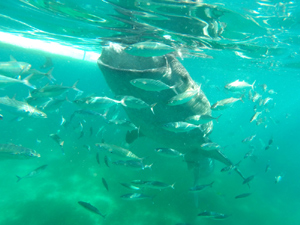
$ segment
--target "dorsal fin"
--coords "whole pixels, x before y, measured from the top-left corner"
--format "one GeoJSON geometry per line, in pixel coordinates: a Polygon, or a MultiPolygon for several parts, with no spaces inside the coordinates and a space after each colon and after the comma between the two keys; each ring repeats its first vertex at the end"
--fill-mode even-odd
{"type": "Polygon", "coordinates": [[[10,61],[12,61],[17,62],[17,61],[11,54],[10,56],[10,61]]]}

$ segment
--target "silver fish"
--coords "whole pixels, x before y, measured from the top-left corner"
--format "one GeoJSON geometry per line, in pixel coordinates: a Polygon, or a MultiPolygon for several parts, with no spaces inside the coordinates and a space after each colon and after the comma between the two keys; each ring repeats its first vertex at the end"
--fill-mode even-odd
{"type": "Polygon", "coordinates": [[[249,87],[253,89],[254,89],[254,85],[256,81],[254,81],[252,85],[248,84],[247,82],[243,81],[242,81],[237,80],[233,82],[226,85],[225,87],[227,90],[234,91],[239,91],[249,87]]]}
{"type": "Polygon", "coordinates": [[[243,143],[250,142],[256,137],[256,133],[255,135],[250,136],[242,140],[243,143]]]}
{"type": "Polygon", "coordinates": [[[0,88],[3,88],[13,84],[22,84],[27,86],[33,89],[35,89],[35,86],[31,85],[29,82],[29,80],[32,75],[30,75],[22,80],[20,79],[16,79],[1,75],[0,76],[0,88]]]}
{"type": "Polygon", "coordinates": [[[22,177],[18,176],[16,177],[18,178],[17,182],[18,182],[23,179],[26,178],[30,178],[34,177],[38,175],[43,171],[46,169],[47,165],[42,165],[44,166],[41,166],[32,171],[26,175],[22,177]]]}
{"type": "Polygon", "coordinates": [[[235,98],[231,97],[231,98],[224,99],[216,102],[216,103],[211,106],[211,109],[214,110],[222,110],[226,108],[231,107],[234,103],[238,101],[242,101],[243,102],[242,98],[235,98]]]}
{"type": "Polygon", "coordinates": [[[128,194],[122,195],[121,198],[127,200],[140,200],[147,199],[151,198],[151,199],[154,197],[146,195],[139,193],[130,193],[128,194]]]}
{"type": "Polygon", "coordinates": [[[0,62],[0,74],[10,77],[14,78],[25,73],[26,72],[31,68],[31,65],[29,63],[23,62],[19,62],[11,56],[10,57],[10,61],[6,62],[0,62]]]}
{"type": "Polygon", "coordinates": [[[200,146],[201,148],[202,149],[208,151],[219,149],[222,147],[216,143],[210,142],[208,143],[204,143],[200,146]]]}
{"type": "Polygon", "coordinates": [[[80,90],[76,88],[78,81],[76,81],[71,87],[59,85],[47,85],[41,88],[36,89],[34,90],[30,93],[32,97],[38,98],[45,97],[55,97],[60,95],[72,89],[76,91],[80,91],[80,90]]]}
{"type": "Polygon", "coordinates": [[[190,188],[189,191],[194,192],[202,191],[203,190],[209,187],[212,188],[212,186],[214,182],[215,181],[211,182],[210,184],[198,185],[195,186],[190,188]]]}
{"type": "Polygon", "coordinates": [[[81,108],[91,110],[97,110],[106,109],[111,107],[117,104],[122,104],[123,106],[127,106],[124,104],[124,100],[119,101],[117,100],[106,97],[84,97],[86,98],[77,99],[73,101],[75,104],[81,108]]]}
{"type": "Polygon", "coordinates": [[[129,158],[138,160],[142,160],[143,159],[137,156],[129,150],[115,145],[112,145],[104,143],[97,143],[96,146],[108,152],[120,157],[125,158],[129,158]]]}
{"type": "Polygon", "coordinates": [[[186,132],[190,131],[197,128],[200,128],[200,126],[196,125],[181,121],[177,122],[172,122],[164,124],[163,124],[162,128],[169,131],[177,133],[186,132]]]}
{"type": "Polygon", "coordinates": [[[169,148],[156,148],[155,151],[156,152],[160,154],[161,155],[168,157],[180,157],[185,155],[181,153],[176,150],[169,148]]]}
{"type": "Polygon", "coordinates": [[[250,123],[258,119],[259,115],[263,112],[257,112],[251,117],[250,122],[250,123]]]}
{"type": "Polygon", "coordinates": [[[263,96],[259,94],[260,93],[255,92],[253,97],[252,100],[254,102],[255,102],[260,98],[263,96]]]}
{"type": "Polygon", "coordinates": [[[153,109],[156,104],[154,104],[150,105],[145,102],[142,100],[138,98],[131,96],[124,96],[123,99],[123,101],[126,106],[126,107],[130,108],[137,109],[149,108],[152,112],[154,115],[154,113],[153,109]]]}
{"type": "Polygon", "coordinates": [[[39,158],[40,156],[40,154],[39,154],[34,150],[20,146],[12,144],[0,144],[0,159],[22,159],[39,158]]]}
{"type": "Polygon", "coordinates": [[[199,93],[200,89],[200,86],[198,89],[192,90],[188,90],[180,94],[176,95],[170,99],[169,100],[167,104],[167,105],[172,106],[180,105],[188,102],[196,95],[199,93]]]}
{"type": "Polygon", "coordinates": [[[137,56],[146,57],[161,56],[172,52],[175,51],[172,47],[161,43],[155,42],[145,41],[147,42],[139,42],[126,47],[124,51],[129,54],[137,56]]]}
{"type": "Polygon", "coordinates": [[[47,116],[45,113],[30,105],[26,102],[18,101],[14,99],[10,99],[10,98],[6,96],[7,97],[0,97],[0,103],[1,109],[5,110],[13,114],[15,114],[21,117],[28,117],[43,118],[47,118],[47,116]]]}
{"type": "Polygon", "coordinates": [[[171,184],[167,184],[163,182],[157,181],[148,181],[138,180],[135,180],[131,181],[131,185],[132,184],[136,186],[145,188],[154,189],[158,189],[160,190],[170,188],[174,189],[174,187],[175,183],[170,185],[171,184]]]}
{"type": "Polygon", "coordinates": [[[49,68],[49,71],[45,73],[37,70],[35,69],[29,69],[27,73],[32,75],[29,80],[34,81],[39,80],[45,78],[49,79],[52,82],[56,80],[52,75],[53,69],[55,68],[51,68],[50,70],[49,68]]]}
{"type": "Polygon", "coordinates": [[[173,89],[176,87],[174,86],[170,86],[159,80],[150,79],[144,78],[137,78],[139,79],[134,79],[130,81],[131,84],[136,87],[143,90],[148,91],[161,92],[159,91],[173,89]]]}
{"type": "Polygon", "coordinates": [[[185,121],[192,124],[196,125],[205,124],[213,120],[216,120],[218,122],[219,117],[222,115],[222,114],[217,117],[213,117],[209,115],[196,115],[188,117],[185,121]]]}
{"type": "Polygon", "coordinates": [[[147,165],[146,165],[141,161],[143,160],[117,160],[119,161],[111,162],[114,164],[119,166],[123,166],[129,168],[141,170],[144,170],[146,168],[152,169],[151,168],[153,164],[147,165]]]}

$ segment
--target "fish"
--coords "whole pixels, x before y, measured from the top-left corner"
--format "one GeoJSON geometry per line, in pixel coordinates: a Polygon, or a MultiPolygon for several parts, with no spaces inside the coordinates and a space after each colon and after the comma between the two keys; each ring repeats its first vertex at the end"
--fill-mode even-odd
{"type": "Polygon", "coordinates": [[[272,89],[267,92],[270,94],[277,94],[277,92],[276,92],[272,89]]]}
{"type": "Polygon", "coordinates": [[[232,91],[240,91],[246,88],[250,88],[249,87],[253,90],[254,89],[254,85],[256,81],[253,82],[252,85],[248,84],[247,82],[243,81],[242,81],[237,80],[233,82],[226,85],[225,84],[225,89],[232,91]]]}
{"type": "Polygon", "coordinates": [[[56,97],[72,89],[76,91],[80,91],[76,86],[78,82],[77,80],[71,87],[59,85],[45,85],[44,87],[38,88],[34,90],[30,93],[32,97],[36,98],[47,97],[56,97]]]}
{"type": "Polygon", "coordinates": [[[208,211],[206,210],[198,214],[198,216],[209,218],[216,219],[225,219],[229,217],[231,215],[227,215],[225,214],[212,211],[208,211]]]}
{"type": "Polygon", "coordinates": [[[224,99],[216,102],[216,103],[211,106],[211,109],[214,110],[222,110],[232,106],[235,102],[239,101],[243,102],[242,98],[235,98],[231,97],[231,98],[224,99]]]}
{"type": "Polygon", "coordinates": [[[256,133],[255,135],[252,135],[242,140],[243,143],[250,142],[256,137],[256,133]]]}
{"type": "Polygon", "coordinates": [[[96,156],[96,160],[99,165],[100,165],[99,154],[97,151],[96,156]]]}
{"type": "Polygon", "coordinates": [[[133,201],[137,200],[150,199],[148,198],[153,199],[153,196],[146,195],[141,193],[128,193],[130,194],[126,194],[121,196],[120,195],[121,199],[127,200],[131,200],[133,201]]]}
{"type": "Polygon", "coordinates": [[[18,176],[16,176],[18,180],[16,181],[18,182],[25,178],[30,178],[34,177],[38,175],[43,171],[45,170],[48,165],[43,165],[39,167],[32,171],[26,175],[22,177],[18,176]]]}
{"type": "Polygon", "coordinates": [[[29,83],[29,79],[31,79],[32,75],[30,75],[27,77],[21,80],[21,78],[16,79],[9,77],[1,75],[0,76],[0,88],[3,88],[13,84],[22,84],[27,86],[33,89],[37,88],[36,87],[29,83]]]}
{"type": "Polygon", "coordinates": [[[203,190],[208,188],[208,187],[212,188],[212,186],[214,182],[215,181],[212,182],[208,184],[201,185],[197,185],[193,187],[190,188],[189,191],[194,192],[202,191],[203,190]]]}
{"type": "Polygon", "coordinates": [[[267,103],[272,100],[274,99],[272,98],[270,98],[268,97],[263,100],[263,105],[269,104],[267,103]]]}
{"type": "Polygon", "coordinates": [[[129,189],[134,190],[139,190],[142,188],[132,185],[133,184],[124,183],[120,183],[121,185],[129,189]]]}
{"type": "Polygon", "coordinates": [[[235,196],[235,199],[244,198],[249,196],[253,193],[245,193],[235,196]]]}
{"type": "Polygon", "coordinates": [[[148,104],[144,101],[140,99],[133,96],[124,96],[123,99],[123,101],[126,106],[126,107],[134,109],[140,109],[149,108],[154,115],[153,107],[154,108],[156,104],[157,103],[150,105],[148,104]]]}
{"type": "Polygon", "coordinates": [[[112,119],[108,121],[108,124],[113,124],[124,128],[128,130],[137,130],[138,128],[131,122],[127,120],[122,120],[112,119]]]}
{"type": "Polygon", "coordinates": [[[63,156],[65,153],[63,148],[64,142],[65,141],[62,141],[60,137],[59,138],[58,134],[50,134],[49,137],[50,137],[60,146],[63,156]]]}
{"type": "Polygon", "coordinates": [[[3,120],[3,116],[4,115],[0,114],[0,120],[3,120]]]}
{"type": "Polygon", "coordinates": [[[90,138],[93,134],[93,127],[91,125],[90,130],[90,138]]]}
{"type": "Polygon", "coordinates": [[[12,99],[7,96],[5,97],[0,97],[0,106],[2,110],[5,110],[20,117],[26,117],[43,118],[47,118],[47,114],[30,105],[26,102],[20,101],[15,100],[17,99],[12,98],[12,99]]]}
{"type": "Polygon", "coordinates": [[[162,126],[163,129],[170,131],[175,133],[188,132],[194,129],[199,128],[200,128],[200,125],[196,125],[181,121],[177,122],[172,122],[164,124],[162,126]]]}
{"type": "Polygon", "coordinates": [[[91,212],[92,212],[101,216],[104,218],[107,216],[105,215],[104,215],[94,206],[89,203],[81,201],[78,201],[79,204],[83,207],[91,212]]]}
{"type": "Polygon", "coordinates": [[[130,182],[132,184],[139,187],[153,189],[158,189],[160,190],[169,188],[174,189],[174,187],[175,183],[170,185],[171,184],[167,184],[163,182],[157,181],[148,181],[138,180],[134,180],[130,182]]]}
{"type": "Polygon", "coordinates": [[[281,175],[277,175],[279,176],[275,176],[275,182],[276,184],[280,182],[282,180],[283,176],[281,175]]]}
{"type": "Polygon", "coordinates": [[[32,69],[28,70],[28,72],[27,73],[32,75],[29,80],[34,81],[40,80],[44,78],[46,78],[50,81],[52,82],[57,80],[52,76],[53,69],[55,68],[52,68],[48,70],[49,71],[45,73],[37,70],[36,69],[32,69]]]}
{"type": "Polygon", "coordinates": [[[241,162],[240,160],[239,162],[233,165],[227,166],[221,169],[221,172],[225,172],[234,170],[238,167],[241,162]]]}
{"type": "Polygon", "coordinates": [[[196,115],[189,117],[185,119],[185,122],[190,123],[196,125],[205,124],[211,121],[216,120],[218,123],[218,120],[222,114],[217,117],[213,117],[209,115],[196,115]]]}
{"type": "Polygon", "coordinates": [[[243,182],[243,184],[247,184],[254,179],[255,176],[254,175],[247,177],[243,182]]]}
{"type": "Polygon", "coordinates": [[[133,153],[129,150],[115,145],[112,145],[104,143],[96,143],[96,146],[102,150],[104,150],[115,155],[123,158],[130,159],[142,160],[143,159],[139,157],[133,153]]]}
{"type": "Polygon", "coordinates": [[[0,62],[0,74],[1,74],[8,77],[15,78],[20,75],[24,74],[26,72],[31,68],[31,64],[24,62],[20,62],[16,60],[13,56],[10,56],[10,61],[6,62],[0,62]]]}
{"type": "Polygon", "coordinates": [[[23,147],[18,145],[12,144],[0,144],[0,159],[24,159],[39,158],[40,156],[40,154],[35,151],[35,150],[23,147]]]}
{"type": "Polygon", "coordinates": [[[265,170],[265,172],[269,172],[267,171],[271,170],[270,164],[270,160],[268,160],[265,170]]]}
{"type": "Polygon", "coordinates": [[[163,82],[159,80],[144,78],[139,78],[131,80],[130,79],[130,84],[134,85],[133,86],[146,91],[159,92],[164,90],[168,90],[173,89],[176,87],[174,86],[170,86],[163,82]]]}
{"type": "Polygon", "coordinates": [[[40,69],[45,69],[51,67],[53,67],[53,63],[51,57],[45,57],[46,59],[45,63],[41,66],[40,65],[40,69]]]}
{"type": "MultiPolygon", "coordinates": [[[[91,147],[88,145],[86,144],[82,146],[85,148],[90,152],[91,151],[91,147]]],[[[96,158],[97,160],[97,156],[96,154],[96,158]]]]}
{"type": "Polygon", "coordinates": [[[131,55],[145,57],[162,56],[169,53],[173,52],[176,50],[174,48],[168,45],[162,43],[156,42],[144,41],[146,42],[140,42],[133,44],[129,46],[124,49],[125,52],[131,55]]]}
{"type": "Polygon", "coordinates": [[[189,102],[193,97],[199,93],[201,87],[200,85],[198,89],[190,90],[188,90],[180,94],[175,95],[175,96],[168,100],[167,106],[175,106],[183,104],[189,102]]]}
{"type": "Polygon", "coordinates": [[[202,149],[206,151],[209,151],[219,149],[222,147],[216,143],[210,142],[209,143],[205,143],[201,144],[200,148],[201,146],[201,150],[202,149]]]}
{"type": "Polygon", "coordinates": [[[105,179],[103,178],[102,177],[102,182],[104,187],[105,187],[108,192],[109,190],[108,185],[105,179]]]}
{"type": "Polygon", "coordinates": [[[261,86],[262,89],[265,93],[267,90],[267,85],[265,84],[262,84],[258,86],[261,86]]]}
{"type": "Polygon", "coordinates": [[[83,137],[85,133],[83,132],[85,131],[81,130],[80,135],[77,139],[79,140],[79,139],[83,137]]]}
{"type": "Polygon", "coordinates": [[[262,98],[262,95],[258,94],[260,93],[255,92],[253,98],[252,97],[252,102],[254,102],[255,103],[258,99],[262,98]]]}
{"type": "Polygon", "coordinates": [[[247,152],[244,156],[244,160],[245,159],[249,157],[252,157],[254,152],[254,151],[252,148],[251,150],[247,152]]]}
{"type": "Polygon", "coordinates": [[[250,122],[250,123],[258,119],[259,115],[263,112],[257,112],[251,117],[250,122]]]}
{"type": "Polygon", "coordinates": [[[67,95],[66,97],[62,99],[58,98],[56,99],[52,98],[48,101],[44,103],[41,107],[44,111],[51,112],[58,112],[61,107],[65,102],[69,102],[68,97],[67,99],[67,95]]]}
{"type": "Polygon", "coordinates": [[[83,109],[92,110],[100,110],[109,108],[117,104],[121,104],[126,107],[126,106],[123,99],[120,101],[111,98],[105,97],[87,97],[83,98],[77,99],[73,101],[76,105],[83,109]]]}
{"type": "Polygon", "coordinates": [[[155,151],[156,152],[163,156],[170,157],[182,157],[185,155],[176,150],[169,148],[156,148],[155,151]]]}
{"type": "Polygon", "coordinates": [[[107,156],[105,154],[104,159],[104,161],[107,167],[110,167],[108,161],[109,161],[107,156]]]}
{"type": "Polygon", "coordinates": [[[111,162],[115,165],[127,167],[127,168],[138,169],[144,170],[146,168],[152,169],[151,168],[153,164],[147,165],[146,165],[141,161],[143,160],[139,160],[133,159],[135,160],[120,160],[113,162],[111,162]]]}

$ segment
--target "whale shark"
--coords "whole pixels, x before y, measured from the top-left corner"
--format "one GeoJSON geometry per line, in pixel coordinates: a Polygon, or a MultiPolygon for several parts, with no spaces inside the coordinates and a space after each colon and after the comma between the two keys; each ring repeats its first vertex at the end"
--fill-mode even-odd
{"type": "MultiPolygon", "coordinates": [[[[121,48],[116,48],[112,45],[103,48],[97,63],[111,91],[117,96],[133,96],[145,102],[149,105],[154,105],[153,112],[147,108],[143,108],[137,109],[123,106],[126,113],[131,122],[139,128],[138,132],[160,144],[166,147],[175,149],[183,153],[189,169],[194,169],[195,177],[199,177],[199,170],[212,170],[213,166],[213,160],[217,160],[228,166],[233,165],[232,163],[219,149],[205,150],[201,148],[201,144],[211,142],[209,135],[213,129],[213,122],[210,121],[186,132],[174,132],[168,129],[164,129],[165,124],[176,123],[180,121],[184,121],[188,118],[195,115],[207,115],[211,116],[211,105],[201,88],[200,84],[196,83],[182,64],[178,61],[174,55],[168,54],[160,56],[144,57],[129,54],[121,48]],[[158,91],[151,91],[132,85],[132,81],[137,79],[154,80],[172,87],[158,91]],[[170,99],[177,95],[184,93],[189,90],[199,90],[189,101],[182,104],[173,105],[168,104],[170,99]]],[[[237,167],[236,172],[244,179],[237,167]]],[[[195,183],[197,183],[198,178],[195,178],[195,183]]]]}

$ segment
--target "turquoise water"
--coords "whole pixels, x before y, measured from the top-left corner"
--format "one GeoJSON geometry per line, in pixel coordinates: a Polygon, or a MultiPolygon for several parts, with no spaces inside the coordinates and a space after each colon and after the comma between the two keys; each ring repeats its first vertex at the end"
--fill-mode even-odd
{"type": "MultiPolygon", "coordinates": [[[[216,161],[214,170],[211,174],[200,179],[200,185],[214,182],[213,186],[195,195],[188,191],[195,181],[182,158],[165,158],[154,153],[154,149],[162,146],[154,140],[143,136],[130,145],[125,142],[126,129],[111,125],[92,117],[76,117],[70,126],[60,126],[61,118],[68,120],[77,107],[68,101],[56,112],[47,112],[48,119],[26,118],[20,121],[14,121],[15,116],[3,111],[1,125],[1,143],[12,143],[33,149],[42,155],[39,159],[2,159],[0,165],[0,185],[1,201],[0,224],[10,225],[25,224],[35,225],[66,224],[175,224],[179,223],[200,224],[297,224],[299,220],[299,152],[298,132],[299,72],[299,7],[296,1],[251,1],[247,3],[206,1],[204,6],[199,3],[174,1],[125,1],[121,4],[116,1],[29,1],[0,2],[1,31],[22,35],[34,39],[51,40],[71,46],[100,53],[100,47],[110,41],[128,44],[148,40],[161,42],[182,49],[184,57],[179,59],[195,81],[199,83],[211,104],[221,99],[239,96],[224,90],[225,85],[238,79],[252,83],[256,80],[255,90],[264,97],[274,98],[267,107],[270,112],[263,112],[262,118],[267,117],[261,126],[248,122],[254,113],[253,107],[258,104],[248,100],[247,94],[244,103],[238,102],[229,109],[213,112],[213,116],[222,115],[209,138],[224,147],[223,153],[236,164],[253,147],[256,160],[248,158],[242,161],[239,168],[246,177],[255,175],[250,188],[242,184],[241,178],[233,172],[229,174],[220,172],[224,165],[216,161]],[[138,171],[112,165],[108,168],[104,162],[104,154],[95,147],[103,138],[106,142],[125,147],[138,155],[146,158],[146,164],[153,164],[152,168],[138,171]],[[169,184],[175,183],[175,189],[154,190],[148,189],[141,192],[155,198],[136,201],[126,201],[119,196],[132,192],[119,184],[136,179],[162,181],[169,184]],[[196,216],[205,210],[214,211],[230,215],[227,219],[217,220],[196,216]],[[40,175],[17,182],[16,175],[24,176],[43,164],[49,165],[40,175]],[[104,219],[80,206],[77,201],[87,201],[108,216],[104,219]],[[209,29],[208,35],[203,35],[203,30],[199,28],[202,20],[206,21],[212,29],[213,20],[225,31],[215,32],[209,29]],[[56,132],[64,142],[65,156],[56,142],[48,136],[56,132]],[[211,19],[203,16],[204,8],[216,9],[211,19]],[[269,94],[262,91],[261,84],[266,84],[268,89],[273,89],[277,94],[269,94]],[[249,144],[241,143],[243,139],[256,133],[255,139],[249,144]],[[241,199],[234,199],[237,194],[252,192],[251,196],[241,199]],[[271,137],[274,141],[269,150],[264,150],[271,137]],[[109,192],[102,184],[102,176],[108,182],[109,192]],[[283,175],[280,183],[274,183],[277,175],[283,175]],[[81,134],[80,121],[83,126],[84,136],[79,138],[81,134]],[[100,166],[96,160],[96,152],[99,152],[100,166]],[[269,160],[271,170],[264,172],[269,160]],[[97,134],[98,129],[103,127],[103,131],[97,134]],[[85,145],[89,145],[92,149],[88,151],[85,145]],[[94,132],[90,136],[90,126],[94,132]]],[[[84,96],[91,95],[114,97],[95,62],[88,62],[50,54],[54,66],[53,75],[59,84],[70,86],[79,80],[78,87],[84,96]]],[[[25,49],[1,43],[0,62],[8,61],[11,54],[19,61],[27,62],[37,69],[44,64],[47,53],[25,49]]],[[[21,101],[28,96],[29,88],[15,85],[0,90],[0,96],[14,97],[21,101]]],[[[119,119],[126,119],[125,113],[120,106],[116,111],[119,119]]],[[[74,101],[77,91],[70,90],[67,97],[74,101]]],[[[34,83],[39,87],[47,84],[46,80],[34,83]]]]}

